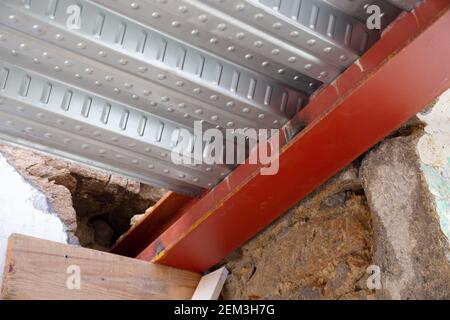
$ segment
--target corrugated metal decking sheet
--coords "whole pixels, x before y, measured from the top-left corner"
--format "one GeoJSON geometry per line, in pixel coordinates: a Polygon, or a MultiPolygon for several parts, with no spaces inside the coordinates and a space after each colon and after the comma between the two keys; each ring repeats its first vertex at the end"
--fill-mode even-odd
{"type": "Polygon", "coordinates": [[[420,2],[422,0],[388,0],[389,2],[402,9],[410,11],[414,9],[420,2]]]}
{"type": "MultiPolygon", "coordinates": [[[[142,0],[138,1],[100,0],[1,0],[0,8],[0,138],[69,159],[187,194],[197,194],[216,185],[234,167],[223,165],[174,165],[170,159],[170,153],[175,144],[172,137],[181,129],[189,129],[192,138],[181,143],[193,145],[198,137],[193,129],[194,121],[202,120],[204,128],[232,129],[243,128],[279,128],[306,104],[310,95],[324,83],[329,83],[364,53],[380,37],[380,30],[368,30],[365,23],[365,1],[305,0],[205,0],[142,0]],[[80,10],[80,28],[68,28],[67,22],[72,10],[80,10]]],[[[401,10],[386,2],[374,0],[384,11],[383,27],[395,18],[401,10]]],[[[408,1],[390,1],[405,7],[408,1]]]]}

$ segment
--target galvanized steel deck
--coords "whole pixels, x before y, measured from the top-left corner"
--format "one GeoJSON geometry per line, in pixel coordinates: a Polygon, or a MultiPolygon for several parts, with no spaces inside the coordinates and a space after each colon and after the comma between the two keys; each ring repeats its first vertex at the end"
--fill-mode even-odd
{"type": "Polygon", "coordinates": [[[366,5],[377,4],[383,11],[383,27],[389,24],[404,9],[411,10],[418,1],[344,0],[138,0],[0,0],[0,139],[15,143],[186,194],[199,194],[202,190],[211,188],[232,170],[232,165],[176,165],[170,161],[170,152],[177,142],[193,146],[196,138],[193,128],[194,121],[202,119],[204,128],[232,129],[243,128],[279,128],[307,103],[309,96],[322,85],[331,82],[379,39],[382,30],[369,30],[366,26],[366,5]],[[181,128],[192,131],[189,141],[176,142],[173,138],[181,128]],[[81,19],[72,19],[78,10],[81,19]]]}

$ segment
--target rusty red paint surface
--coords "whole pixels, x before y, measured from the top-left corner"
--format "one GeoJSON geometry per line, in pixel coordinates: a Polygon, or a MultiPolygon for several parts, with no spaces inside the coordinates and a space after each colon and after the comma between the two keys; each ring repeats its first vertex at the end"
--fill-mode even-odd
{"type": "Polygon", "coordinates": [[[241,165],[226,179],[199,200],[180,210],[176,215],[181,217],[139,254],[137,258],[195,271],[205,271],[257,233],[324,182],[419,111],[450,86],[450,23],[449,2],[445,0],[427,0],[413,13],[404,14],[376,45],[371,48],[359,61],[345,72],[331,85],[320,91],[293,121],[298,121],[309,125],[283,148],[280,157],[280,172],[273,176],[260,176],[258,165],[241,165]]]}
{"type": "Polygon", "coordinates": [[[111,250],[112,253],[133,257],[137,255],[143,250],[172,224],[178,217],[179,209],[185,206],[192,201],[197,200],[190,197],[182,195],[172,192],[168,192],[151,208],[146,212],[146,216],[119,239],[111,250]]]}

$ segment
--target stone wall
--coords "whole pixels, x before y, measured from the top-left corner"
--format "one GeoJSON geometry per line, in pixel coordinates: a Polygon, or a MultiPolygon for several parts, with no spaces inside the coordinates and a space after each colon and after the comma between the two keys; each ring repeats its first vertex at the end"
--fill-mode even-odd
{"type": "Polygon", "coordinates": [[[374,254],[372,264],[379,266],[382,273],[381,281],[382,289],[376,291],[377,298],[386,299],[450,299],[450,264],[448,259],[449,249],[449,243],[441,228],[434,200],[420,166],[420,160],[415,149],[419,139],[415,136],[393,138],[384,142],[366,156],[361,167],[361,177],[372,215],[374,238],[374,254]]]}
{"type": "Polygon", "coordinates": [[[225,299],[329,299],[369,297],[372,293],[364,289],[364,278],[372,256],[372,229],[369,209],[362,191],[357,166],[352,165],[325,184],[267,229],[223,261],[231,272],[223,293],[225,299]]]}
{"type": "Polygon", "coordinates": [[[450,89],[437,102],[390,136],[298,204],[261,233],[233,253],[222,262],[231,272],[223,293],[225,299],[450,299],[450,89]]]}

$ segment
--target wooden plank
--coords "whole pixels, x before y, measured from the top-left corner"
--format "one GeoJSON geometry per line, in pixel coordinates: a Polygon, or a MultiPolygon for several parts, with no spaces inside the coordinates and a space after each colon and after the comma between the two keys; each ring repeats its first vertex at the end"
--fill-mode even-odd
{"type": "Polygon", "coordinates": [[[9,238],[4,272],[2,294],[2,299],[38,299],[51,300],[58,299],[101,300],[110,299],[114,300],[127,299],[131,300],[138,299],[148,300],[161,299],[191,299],[201,277],[199,274],[150,263],[108,253],[16,234],[12,234],[9,238]]]}
{"type": "Polygon", "coordinates": [[[216,300],[220,297],[221,292],[229,273],[227,269],[224,267],[217,270],[202,277],[194,294],[191,300],[216,300]]]}

